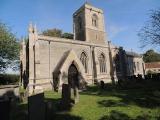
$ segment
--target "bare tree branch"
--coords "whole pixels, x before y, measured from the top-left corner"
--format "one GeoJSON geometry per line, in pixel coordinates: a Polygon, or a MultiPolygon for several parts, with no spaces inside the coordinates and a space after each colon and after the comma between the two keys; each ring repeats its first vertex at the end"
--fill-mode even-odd
{"type": "Polygon", "coordinates": [[[142,29],[141,27],[140,33],[139,31],[138,35],[140,38],[141,47],[146,47],[148,45],[154,45],[159,46],[160,44],[160,9],[152,11],[151,10],[150,19],[142,29]]]}

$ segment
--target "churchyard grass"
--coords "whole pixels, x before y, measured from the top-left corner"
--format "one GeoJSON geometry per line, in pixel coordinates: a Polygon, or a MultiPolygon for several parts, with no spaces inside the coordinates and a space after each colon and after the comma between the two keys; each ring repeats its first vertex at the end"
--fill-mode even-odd
{"type": "MultiPolygon", "coordinates": [[[[160,91],[149,88],[143,89],[145,88],[135,89],[126,90],[116,89],[106,89],[102,90],[96,86],[92,86],[87,88],[89,89],[85,91],[80,93],[80,102],[72,107],[69,111],[63,111],[59,110],[58,106],[55,106],[58,108],[54,108],[54,117],[52,117],[57,119],[55,120],[76,120],[74,119],[81,120],[160,120],[160,91]]],[[[46,92],[45,93],[45,98],[48,99],[52,100],[58,103],[54,103],[54,105],[58,104],[61,97],[62,96],[58,93],[54,93],[50,91],[46,92]]]]}
{"type": "MultiPolygon", "coordinates": [[[[47,111],[49,112],[47,116],[51,116],[47,118],[58,120],[160,120],[160,88],[158,83],[156,86],[152,87],[125,89],[118,88],[112,87],[106,87],[102,90],[97,86],[91,86],[86,88],[88,89],[80,93],[80,98],[79,103],[76,104],[71,107],[71,109],[67,110],[62,110],[60,106],[61,93],[59,93],[51,91],[46,91],[45,94],[45,103],[51,102],[52,107],[51,111],[47,111]]],[[[25,102],[26,103],[17,104],[16,108],[13,112],[11,118],[12,116],[12,120],[25,120],[26,117],[27,119],[27,103],[25,102]]]]}

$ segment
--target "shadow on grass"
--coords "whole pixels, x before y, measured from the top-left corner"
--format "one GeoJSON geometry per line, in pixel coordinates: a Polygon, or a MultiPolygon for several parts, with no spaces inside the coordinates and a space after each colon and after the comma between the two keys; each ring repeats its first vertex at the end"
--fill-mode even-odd
{"type": "Polygon", "coordinates": [[[127,106],[127,104],[119,101],[117,100],[101,100],[103,101],[98,101],[98,104],[102,107],[111,107],[124,106],[122,107],[127,106]]]}
{"type": "Polygon", "coordinates": [[[67,114],[57,114],[53,117],[54,119],[55,120],[83,120],[81,117],[72,115],[65,113],[67,114]]]}
{"type": "Polygon", "coordinates": [[[100,118],[99,120],[130,120],[130,117],[127,115],[123,113],[116,111],[111,111],[110,115],[108,117],[107,115],[100,118]]]}
{"type": "Polygon", "coordinates": [[[1,96],[0,97],[0,119],[5,120],[9,120],[7,119],[14,120],[27,120],[27,104],[21,104],[19,99],[15,94],[13,91],[10,90],[8,91],[1,96]]]}
{"type": "Polygon", "coordinates": [[[105,97],[116,97],[120,99],[119,101],[111,100],[106,100],[98,101],[98,105],[99,104],[102,106],[106,107],[121,106],[125,106],[134,104],[135,105],[139,106],[140,107],[149,108],[153,109],[152,108],[160,107],[160,92],[159,90],[154,90],[155,89],[151,88],[152,89],[148,88],[130,89],[126,90],[120,89],[116,89],[116,87],[112,87],[110,86],[104,89],[101,89],[97,86],[91,86],[93,87],[88,87],[86,91],[81,92],[82,95],[93,95],[105,97]],[[156,96],[155,93],[157,91],[158,93],[156,96]]]}
{"type": "Polygon", "coordinates": [[[100,118],[99,120],[149,120],[153,119],[156,120],[160,120],[160,117],[157,117],[153,118],[149,115],[146,113],[142,113],[142,115],[135,117],[137,118],[132,118],[127,115],[127,114],[114,110],[112,111],[111,111],[109,116],[107,116],[107,115],[100,118]]]}
{"type": "Polygon", "coordinates": [[[60,98],[45,98],[46,108],[46,120],[82,120],[82,118],[78,116],[68,114],[69,110],[70,112],[72,108],[72,103],[69,107],[68,105],[67,108],[66,107],[65,109],[63,105],[62,107],[61,100],[60,98]]]}
{"type": "Polygon", "coordinates": [[[18,103],[14,103],[16,104],[12,104],[12,107],[10,116],[10,120],[28,120],[28,107],[27,103],[22,103],[24,104],[18,103]]]}
{"type": "Polygon", "coordinates": [[[47,110],[48,109],[50,109],[54,112],[66,112],[71,111],[73,104],[72,100],[71,103],[71,104],[67,106],[64,106],[62,103],[61,99],[59,98],[54,98],[56,99],[52,98],[54,99],[50,98],[45,98],[45,102],[47,110]]]}
{"type": "MultiPolygon", "coordinates": [[[[68,113],[71,109],[72,108],[63,109],[61,106],[61,99],[59,98],[45,98],[45,103],[46,107],[44,108],[46,108],[45,113],[45,120],[82,120],[82,118],[81,117],[68,114],[68,113]]],[[[28,120],[28,104],[26,103],[21,104],[21,103],[18,102],[18,103],[12,105],[11,115],[10,116],[10,120],[28,120]]]]}

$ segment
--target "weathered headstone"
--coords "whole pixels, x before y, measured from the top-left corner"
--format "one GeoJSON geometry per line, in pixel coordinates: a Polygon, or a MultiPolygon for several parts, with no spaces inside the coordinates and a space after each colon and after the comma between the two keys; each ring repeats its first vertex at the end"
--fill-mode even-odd
{"type": "Polygon", "coordinates": [[[105,85],[104,81],[100,81],[100,88],[103,89],[104,89],[105,85]]]}
{"type": "Polygon", "coordinates": [[[39,93],[28,97],[28,108],[29,120],[45,120],[45,108],[44,97],[44,93],[39,93]]]}
{"type": "Polygon", "coordinates": [[[68,109],[70,107],[71,99],[71,88],[69,84],[63,84],[62,87],[62,99],[61,104],[62,102],[63,109],[68,109]]]}
{"type": "Polygon", "coordinates": [[[78,87],[75,87],[74,90],[74,102],[75,104],[79,102],[79,94],[78,87]]]}
{"type": "Polygon", "coordinates": [[[53,101],[48,100],[46,101],[45,102],[46,111],[45,114],[45,119],[48,120],[52,120],[52,117],[54,117],[53,114],[53,101]]]}
{"type": "Polygon", "coordinates": [[[0,99],[0,120],[9,120],[10,110],[10,100],[8,100],[0,99]]]}

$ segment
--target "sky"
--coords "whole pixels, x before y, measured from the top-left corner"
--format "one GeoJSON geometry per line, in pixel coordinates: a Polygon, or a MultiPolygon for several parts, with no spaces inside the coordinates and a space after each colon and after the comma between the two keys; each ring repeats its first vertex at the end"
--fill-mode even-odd
{"type": "MultiPolygon", "coordinates": [[[[28,35],[28,26],[30,22],[37,25],[38,31],[40,32],[46,29],[53,28],[57,28],[61,29],[65,32],[72,32],[73,25],[72,14],[80,7],[84,4],[86,0],[0,0],[0,20],[10,26],[13,33],[15,33],[18,38],[24,37],[28,35]]],[[[131,50],[136,52],[141,53],[145,52],[146,50],[154,47],[150,46],[150,47],[144,49],[140,48],[139,38],[137,37],[138,32],[145,24],[149,19],[149,15],[151,11],[160,8],[160,0],[88,0],[89,3],[94,6],[100,8],[104,11],[105,22],[105,26],[107,35],[107,39],[111,41],[115,45],[124,47],[124,49],[131,51],[131,50]]]]}

